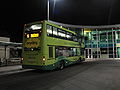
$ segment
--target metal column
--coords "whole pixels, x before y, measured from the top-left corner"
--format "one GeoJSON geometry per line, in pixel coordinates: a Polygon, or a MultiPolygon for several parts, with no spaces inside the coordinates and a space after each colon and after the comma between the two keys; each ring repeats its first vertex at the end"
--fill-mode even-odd
{"type": "Polygon", "coordinates": [[[7,53],[6,54],[7,50],[7,46],[5,44],[5,49],[4,58],[6,66],[8,65],[8,62],[6,58],[7,56],[6,57],[7,53]]]}
{"type": "Polygon", "coordinates": [[[97,45],[97,60],[98,58],[98,30],[96,28],[96,33],[97,45]]]}
{"type": "Polygon", "coordinates": [[[112,30],[112,36],[113,48],[113,60],[115,56],[114,55],[114,38],[113,27],[112,30]]]}

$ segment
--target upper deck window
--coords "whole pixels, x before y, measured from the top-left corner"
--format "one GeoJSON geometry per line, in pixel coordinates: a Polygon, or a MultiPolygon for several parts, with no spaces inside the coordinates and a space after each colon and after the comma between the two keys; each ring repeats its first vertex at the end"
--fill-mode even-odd
{"type": "Polygon", "coordinates": [[[58,36],[62,37],[66,37],[65,31],[63,31],[59,29],[58,32],[58,36]]]}
{"type": "Polygon", "coordinates": [[[29,31],[38,30],[42,29],[42,24],[31,24],[33,25],[28,25],[25,27],[25,31],[29,31]]]}
{"type": "Polygon", "coordinates": [[[50,37],[52,34],[52,26],[48,25],[47,26],[47,33],[50,37]]]}
{"type": "Polygon", "coordinates": [[[58,38],[72,41],[76,41],[77,43],[77,40],[76,35],[68,31],[62,30],[64,29],[59,28],[49,25],[47,25],[47,36],[58,38]]]}
{"type": "Polygon", "coordinates": [[[53,35],[56,35],[57,37],[58,31],[57,33],[57,28],[55,27],[53,27],[53,35]]]}
{"type": "Polygon", "coordinates": [[[33,30],[37,30],[42,28],[42,25],[40,24],[35,24],[37,25],[32,25],[30,28],[33,30]]]}

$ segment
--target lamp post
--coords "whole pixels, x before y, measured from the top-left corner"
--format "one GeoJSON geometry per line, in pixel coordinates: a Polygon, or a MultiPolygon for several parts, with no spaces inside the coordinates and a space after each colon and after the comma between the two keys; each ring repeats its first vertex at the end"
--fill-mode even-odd
{"type": "MultiPolygon", "coordinates": [[[[47,19],[49,22],[50,18],[50,0],[47,0],[47,19]]],[[[53,0],[54,2],[53,11],[55,9],[55,5],[57,0],[53,0]]]]}
{"type": "Polygon", "coordinates": [[[49,12],[50,2],[51,1],[47,0],[47,19],[49,22],[49,12]]]}

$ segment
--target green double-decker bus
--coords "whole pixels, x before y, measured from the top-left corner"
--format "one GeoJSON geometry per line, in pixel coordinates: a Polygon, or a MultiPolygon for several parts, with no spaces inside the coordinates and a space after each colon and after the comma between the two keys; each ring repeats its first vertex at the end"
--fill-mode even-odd
{"type": "Polygon", "coordinates": [[[80,44],[83,42],[78,42],[77,34],[76,33],[72,31],[62,27],[58,25],[56,25],[48,21],[44,20],[44,21],[35,22],[33,23],[25,24],[24,30],[23,41],[23,62],[22,67],[28,69],[37,69],[48,70],[52,70],[57,68],[62,69],[66,66],[85,60],[84,57],[84,44],[80,44]]]}

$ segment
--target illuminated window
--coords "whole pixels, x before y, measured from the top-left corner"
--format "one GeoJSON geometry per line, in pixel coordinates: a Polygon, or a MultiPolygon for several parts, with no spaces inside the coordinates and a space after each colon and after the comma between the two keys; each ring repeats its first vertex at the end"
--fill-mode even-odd
{"type": "Polygon", "coordinates": [[[66,37],[70,40],[72,40],[72,34],[69,32],[68,31],[66,37]]]}
{"type": "Polygon", "coordinates": [[[61,32],[58,32],[58,35],[62,37],[65,37],[65,34],[61,32]]]}
{"type": "Polygon", "coordinates": [[[47,25],[47,36],[53,37],[56,38],[65,39],[66,40],[77,41],[77,40],[76,36],[72,33],[61,29],[50,25],[47,25]],[[74,36],[74,37],[73,38],[73,36],[74,36]]]}
{"type": "Polygon", "coordinates": [[[52,30],[48,29],[47,28],[47,33],[52,34],[52,30]]]}
{"type": "Polygon", "coordinates": [[[64,30],[59,29],[58,32],[58,36],[63,39],[65,39],[66,35],[64,30]]]}
{"type": "Polygon", "coordinates": [[[56,47],[56,55],[55,53],[56,58],[60,56],[64,56],[71,57],[76,56],[80,54],[80,49],[77,50],[77,48],[65,47],[56,47]]]}
{"type": "Polygon", "coordinates": [[[53,35],[57,35],[57,28],[53,27],[53,35]]]}
{"type": "Polygon", "coordinates": [[[48,25],[47,26],[47,35],[52,35],[52,26],[48,25]]]}
{"type": "Polygon", "coordinates": [[[42,24],[34,24],[32,25],[28,25],[25,27],[25,31],[38,30],[42,29],[42,24]]]}
{"type": "Polygon", "coordinates": [[[42,28],[42,24],[35,24],[37,25],[32,25],[30,28],[33,30],[37,30],[42,28]]]}
{"type": "Polygon", "coordinates": [[[70,35],[66,35],[67,39],[68,38],[72,37],[70,35]]]}

